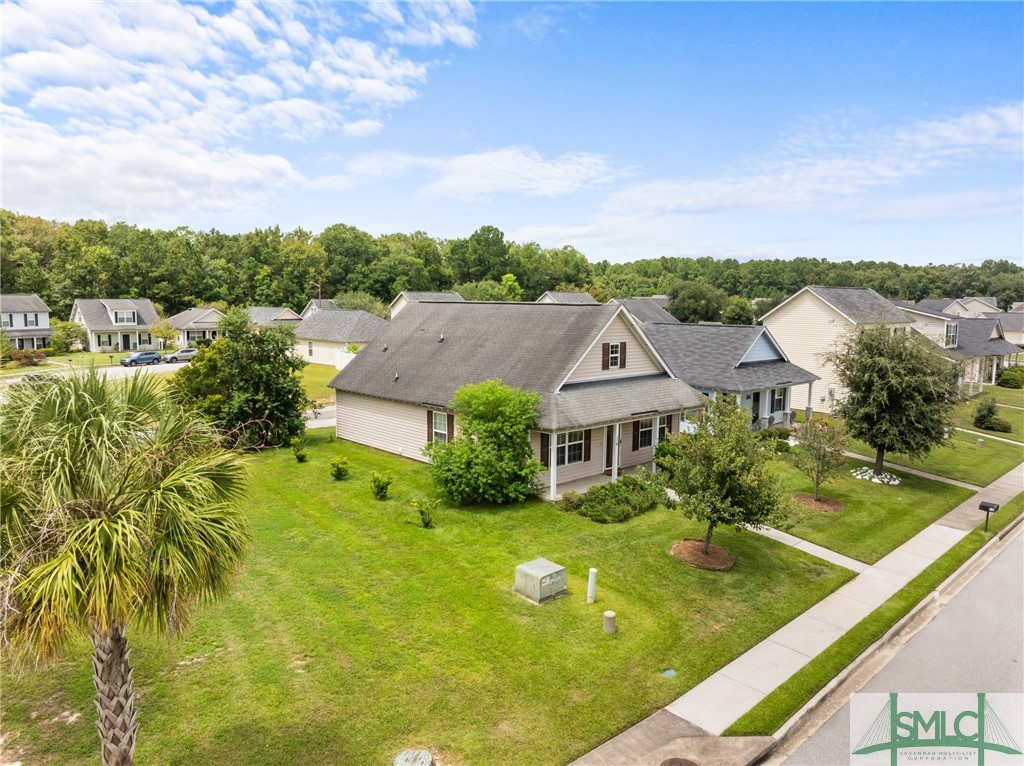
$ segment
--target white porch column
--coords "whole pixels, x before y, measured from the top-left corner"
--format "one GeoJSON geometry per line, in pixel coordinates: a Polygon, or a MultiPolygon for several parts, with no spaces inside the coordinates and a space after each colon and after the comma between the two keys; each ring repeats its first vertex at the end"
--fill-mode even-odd
{"type": "Polygon", "coordinates": [[[620,442],[621,442],[620,433],[621,423],[615,423],[613,427],[613,434],[611,476],[613,481],[617,481],[618,477],[619,460],[620,442]]]}
{"type": "Polygon", "coordinates": [[[808,399],[805,414],[805,418],[809,423],[812,419],[813,407],[812,401],[814,381],[810,381],[808,384],[808,399]]]}
{"type": "Polygon", "coordinates": [[[550,487],[549,490],[549,498],[553,503],[557,498],[557,433],[551,433],[549,440],[549,454],[548,458],[550,487]]]}
{"type": "Polygon", "coordinates": [[[992,365],[992,369],[991,384],[995,385],[996,381],[997,361],[995,357],[991,357],[992,365]]]}

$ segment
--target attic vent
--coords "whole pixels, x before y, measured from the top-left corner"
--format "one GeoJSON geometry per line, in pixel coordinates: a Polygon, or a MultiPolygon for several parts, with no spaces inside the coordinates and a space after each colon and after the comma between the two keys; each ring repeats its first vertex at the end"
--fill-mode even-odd
{"type": "Polygon", "coordinates": [[[387,344],[384,344],[382,350],[384,352],[386,352],[388,348],[387,344]]]}
{"type": "Polygon", "coordinates": [[[394,375],[394,381],[398,381],[399,377],[399,374],[396,372],[394,375]]]}
{"type": "Polygon", "coordinates": [[[439,342],[443,342],[445,338],[444,334],[442,333],[440,336],[438,343],[439,342]]]}

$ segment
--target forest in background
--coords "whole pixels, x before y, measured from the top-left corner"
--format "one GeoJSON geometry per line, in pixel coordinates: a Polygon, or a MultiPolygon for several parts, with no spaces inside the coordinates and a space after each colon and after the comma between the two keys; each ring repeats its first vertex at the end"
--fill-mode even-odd
{"type": "Polygon", "coordinates": [[[572,246],[554,249],[510,241],[494,226],[483,226],[465,238],[441,240],[420,231],[373,236],[350,225],[335,224],[316,234],[300,228],[284,233],[276,226],[235,235],[212,231],[146,229],[122,222],[110,225],[98,220],[80,220],[72,224],[0,210],[0,293],[38,293],[57,318],[67,318],[75,298],[149,298],[168,315],[201,304],[287,306],[297,311],[318,294],[325,298],[352,291],[368,293],[387,304],[401,290],[434,291],[456,289],[469,299],[533,300],[549,289],[585,289],[599,299],[676,293],[680,282],[698,282],[747,299],[765,299],[761,306],[771,305],[809,284],[873,288],[885,297],[915,301],[931,297],[994,296],[1003,310],[1012,302],[1024,300],[1024,266],[1004,260],[985,260],[979,265],[938,265],[916,266],[872,260],[832,262],[824,258],[740,261],[730,258],[659,257],[626,263],[592,262],[572,246]]]}

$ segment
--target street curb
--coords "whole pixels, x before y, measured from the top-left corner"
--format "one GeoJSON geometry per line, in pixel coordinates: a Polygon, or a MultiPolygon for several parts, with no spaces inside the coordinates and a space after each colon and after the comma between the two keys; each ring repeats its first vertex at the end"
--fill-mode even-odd
{"type": "Polygon", "coordinates": [[[775,746],[763,755],[762,759],[785,743],[791,734],[796,729],[815,713],[825,702],[829,701],[838,688],[857,672],[923,612],[930,607],[935,607],[941,596],[961,579],[978,560],[988,553],[991,548],[1003,542],[1004,538],[1024,520],[1024,513],[1021,513],[1000,532],[980,548],[932,591],[925,596],[878,639],[852,661],[830,681],[772,735],[776,741],[775,746]]]}

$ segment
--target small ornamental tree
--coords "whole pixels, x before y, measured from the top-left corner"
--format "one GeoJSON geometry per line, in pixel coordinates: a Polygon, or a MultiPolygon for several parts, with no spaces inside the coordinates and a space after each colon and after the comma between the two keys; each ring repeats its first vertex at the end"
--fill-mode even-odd
{"type": "Polygon", "coordinates": [[[882,474],[885,452],[903,453],[913,458],[923,457],[934,447],[944,442],[951,429],[953,410],[960,397],[958,378],[960,367],[944,357],[934,345],[924,337],[879,325],[848,334],[823,359],[836,370],[838,380],[847,392],[833,412],[845,420],[848,434],[866,442],[876,450],[874,474],[882,474]]]}
{"type": "Polygon", "coordinates": [[[165,345],[171,344],[177,340],[179,332],[170,322],[167,318],[159,320],[151,329],[150,332],[153,337],[163,341],[165,345]]]}
{"type": "Polygon", "coordinates": [[[667,485],[679,495],[679,505],[687,516],[707,525],[703,548],[704,555],[708,555],[713,531],[719,525],[758,527],[779,525],[786,516],[785,500],[778,482],[768,469],[770,450],[750,429],[749,410],[739,408],[732,398],[718,396],[698,418],[692,433],[682,432],[671,437],[668,448],[661,449],[655,463],[668,475],[667,485]]]}
{"type": "Polygon", "coordinates": [[[825,420],[815,420],[799,424],[793,431],[793,435],[800,443],[800,449],[791,453],[793,463],[813,481],[813,495],[815,500],[820,500],[819,491],[820,485],[843,472],[845,465],[843,454],[843,440],[845,435],[840,428],[829,425],[825,420]]]}
{"type": "Polygon", "coordinates": [[[50,339],[50,347],[55,352],[61,354],[66,353],[74,347],[85,348],[88,342],[88,331],[85,326],[74,322],[69,322],[56,319],[51,319],[50,326],[52,333],[50,339]]]}
{"type": "Polygon", "coordinates": [[[430,471],[435,484],[444,495],[459,504],[501,504],[521,501],[538,492],[536,477],[542,469],[540,462],[534,458],[529,436],[530,429],[536,427],[539,417],[540,395],[507,386],[500,380],[490,380],[481,383],[466,385],[456,391],[451,403],[458,429],[457,435],[448,442],[432,442],[423,450],[430,458],[430,471]]]}

